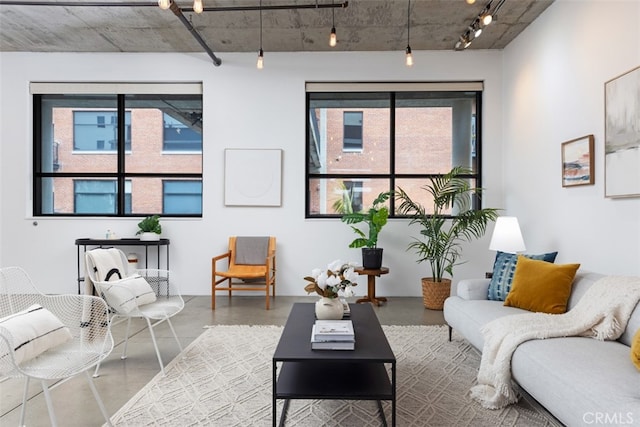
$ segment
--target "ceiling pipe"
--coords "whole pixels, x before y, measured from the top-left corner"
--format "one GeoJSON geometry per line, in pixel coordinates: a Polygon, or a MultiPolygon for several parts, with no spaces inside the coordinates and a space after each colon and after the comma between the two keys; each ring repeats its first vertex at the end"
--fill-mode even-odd
{"type": "MultiPolygon", "coordinates": [[[[122,2],[88,1],[56,1],[4,0],[0,0],[0,5],[29,6],[47,6],[70,7],[158,7],[157,1],[147,2],[122,2]]],[[[315,4],[272,5],[270,6],[239,6],[217,7],[204,7],[204,12],[244,11],[265,10],[284,10],[307,9],[344,8],[348,7],[348,1],[344,1],[340,3],[320,4],[316,0],[315,4]]],[[[170,9],[179,19],[205,51],[212,59],[215,66],[220,66],[223,60],[219,59],[185,16],[182,11],[193,12],[193,7],[187,7],[181,8],[176,4],[175,0],[171,0],[170,5],[170,9]]]]}
{"type": "MultiPolygon", "coordinates": [[[[157,1],[145,2],[124,2],[102,1],[50,1],[42,0],[38,1],[24,0],[0,0],[0,5],[27,6],[48,6],[71,7],[158,7],[157,1]]],[[[202,10],[205,12],[244,11],[267,10],[285,10],[308,9],[343,8],[348,7],[348,1],[344,1],[340,3],[324,4],[315,3],[311,4],[273,5],[253,6],[236,6],[206,7],[202,10]]],[[[181,11],[193,12],[193,7],[181,7],[181,11]]],[[[175,0],[171,1],[175,4],[175,0]]]]}
{"type": "Polygon", "coordinates": [[[221,66],[222,60],[217,57],[197,31],[189,21],[184,15],[181,10],[174,1],[170,1],[170,9],[178,18],[183,24],[191,33],[196,40],[202,47],[211,58],[215,66],[221,66]]]}
{"type": "Polygon", "coordinates": [[[139,3],[141,2],[119,2],[117,3],[105,1],[104,2],[98,1],[80,1],[76,2],[70,1],[59,1],[55,2],[49,1],[32,1],[10,0],[0,0],[0,5],[29,6],[49,6],[72,7],[148,7],[158,7],[157,2],[139,3]]]}
{"type": "MultiPolygon", "coordinates": [[[[204,7],[202,12],[213,12],[236,11],[278,10],[316,9],[339,8],[344,8],[348,7],[349,1],[344,1],[340,3],[324,4],[317,3],[313,4],[276,5],[250,6],[238,6],[204,7]]],[[[187,12],[193,11],[193,7],[183,7],[182,10],[187,12]]]]}

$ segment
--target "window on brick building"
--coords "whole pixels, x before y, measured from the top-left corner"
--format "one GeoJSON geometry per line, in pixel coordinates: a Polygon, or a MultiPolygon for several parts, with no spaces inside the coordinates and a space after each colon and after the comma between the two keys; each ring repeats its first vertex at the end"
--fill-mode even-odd
{"type": "Polygon", "coordinates": [[[164,128],[163,141],[163,151],[202,152],[202,137],[200,120],[202,116],[198,114],[188,120],[177,119],[165,113],[163,117],[164,128]]]}
{"type": "Polygon", "coordinates": [[[163,214],[190,214],[202,212],[202,181],[192,181],[188,180],[182,181],[165,180],[163,183],[163,214]]]}
{"type": "MultiPolygon", "coordinates": [[[[117,151],[117,137],[118,133],[117,124],[117,111],[87,111],[77,110],[73,112],[73,149],[76,151],[117,151]]],[[[131,151],[131,116],[130,112],[126,112],[125,117],[125,150],[131,151]]]]}
{"type": "MultiPolygon", "coordinates": [[[[481,186],[481,114],[482,82],[455,82],[448,83],[306,83],[306,217],[340,217],[351,199],[355,211],[368,208],[379,193],[394,190],[399,187],[426,206],[431,204],[422,188],[430,177],[444,174],[456,166],[465,166],[473,172],[467,177],[473,186],[481,186]]],[[[390,199],[391,217],[395,216],[395,201],[390,199]]]]}
{"type": "Polygon", "coordinates": [[[343,151],[361,151],[363,148],[363,111],[343,111],[343,151]]]}
{"type": "Polygon", "coordinates": [[[65,83],[32,83],[34,114],[34,132],[33,213],[37,216],[143,216],[154,214],[191,217],[202,217],[202,85],[190,83],[155,84],[65,83]],[[165,209],[165,181],[190,182],[189,189],[183,191],[184,207],[175,201],[170,209],[165,209]]]}
{"type": "MultiPolygon", "coordinates": [[[[74,212],[82,214],[115,214],[117,211],[117,182],[113,180],[74,180],[74,212]]],[[[125,181],[125,212],[131,213],[131,181],[125,181]]]]}

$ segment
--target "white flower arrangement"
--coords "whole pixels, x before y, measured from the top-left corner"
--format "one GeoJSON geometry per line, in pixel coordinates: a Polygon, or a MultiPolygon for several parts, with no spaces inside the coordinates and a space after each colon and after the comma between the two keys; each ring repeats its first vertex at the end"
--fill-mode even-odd
{"type": "Polygon", "coordinates": [[[338,298],[340,291],[344,297],[350,297],[354,295],[352,287],[357,286],[356,280],[358,275],[355,271],[356,263],[352,262],[343,263],[341,260],[335,260],[329,264],[325,270],[318,268],[313,269],[310,276],[303,277],[309,283],[304,288],[308,293],[315,292],[322,297],[333,298],[338,298]]]}

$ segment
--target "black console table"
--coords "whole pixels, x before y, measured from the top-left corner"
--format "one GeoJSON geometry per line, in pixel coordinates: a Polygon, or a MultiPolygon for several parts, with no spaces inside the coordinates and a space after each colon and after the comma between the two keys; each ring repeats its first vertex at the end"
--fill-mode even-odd
{"type": "Polygon", "coordinates": [[[159,270],[161,268],[160,259],[160,246],[166,246],[166,270],[169,270],[169,250],[170,240],[165,238],[154,241],[141,240],[137,238],[105,239],[79,238],[75,240],[75,244],[77,247],[77,275],[78,293],[81,294],[81,284],[84,280],[84,276],[81,275],[81,265],[84,265],[84,254],[87,250],[87,246],[94,247],[101,247],[134,246],[144,246],[145,250],[145,269],[149,268],[148,263],[149,259],[148,255],[149,247],[157,247],[157,261],[156,265],[159,270]],[[79,251],[81,246],[83,247],[83,252],[79,251]]]}

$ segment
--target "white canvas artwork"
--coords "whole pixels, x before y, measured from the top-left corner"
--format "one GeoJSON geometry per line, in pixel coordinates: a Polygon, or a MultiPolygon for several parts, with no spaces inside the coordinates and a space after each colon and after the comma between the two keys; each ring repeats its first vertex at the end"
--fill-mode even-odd
{"type": "Polygon", "coordinates": [[[640,196],[640,66],[620,76],[605,83],[605,197],[625,197],[640,196]]]}
{"type": "Polygon", "coordinates": [[[224,194],[226,206],[281,206],[281,198],[282,149],[225,149],[225,173],[224,194]]]}

